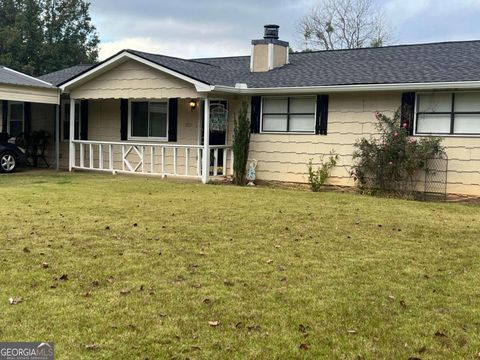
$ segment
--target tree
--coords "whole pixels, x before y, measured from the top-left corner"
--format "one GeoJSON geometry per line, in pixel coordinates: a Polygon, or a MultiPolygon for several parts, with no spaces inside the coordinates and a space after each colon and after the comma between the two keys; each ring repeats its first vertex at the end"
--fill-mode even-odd
{"type": "Polygon", "coordinates": [[[81,63],[96,63],[98,56],[99,37],[89,15],[90,2],[83,0],[0,0],[0,63],[4,65],[31,75],[37,76],[81,63]]]}
{"type": "Polygon", "coordinates": [[[233,171],[234,173],[234,184],[239,185],[245,185],[246,169],[248,159],[250,139],[250,121],[248,115],[248,108],[249,106],[247,101],[242,101],[239,115],[235,117],[235,121],[233,139],[233,145],[232,147],[234,159],[233,171]]]}
{"type": "Polygon", "coordinates": [[[44,57],[45,61],[44,66],[43,73],[51,72],[66,67],[82,63],[88,64],[93,63],[97,60],[99,40],[95,27],[92,23],[89,13],[90,2],[82,0],[44,0],[43,3],[45,27],[45,44],[44,57]]]}
{"type": "Polygon", "coordinates": [[[373,0],[324,0],[321,4],[311,9],[300,21],[299,26],[301,34],[305,41],[305,48],[322,49],[327,50],[360,48],[369,46],[376,47],[385,45],[390,40],[390,32],[388,26],[384,23],[381,9],[376,4],[373,0]]]}

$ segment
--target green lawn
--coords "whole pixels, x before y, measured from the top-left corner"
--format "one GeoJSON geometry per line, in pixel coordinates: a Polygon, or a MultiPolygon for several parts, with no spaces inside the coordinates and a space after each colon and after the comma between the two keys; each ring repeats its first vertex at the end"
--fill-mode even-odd
{"type": "Polygon", "coordinates": [[[57,359],[406,359],[478,359],[480,350],[480,208],[472,205],[424,203],[329,192],[315,194],[305,191],[268,188],[237,188],[232,186],[177,183],[153,179],[92,174],[35,173],[0,176],[0,341],[55,341],[57,359]],[[9,298],[24,300],[15,305],[9,304],[9,298]]]}

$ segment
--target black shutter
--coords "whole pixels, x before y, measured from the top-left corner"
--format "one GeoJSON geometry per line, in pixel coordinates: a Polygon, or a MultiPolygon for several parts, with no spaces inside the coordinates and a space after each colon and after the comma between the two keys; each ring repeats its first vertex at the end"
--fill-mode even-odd
{"type": "Polygon", "coordinates": [[[32,127],[31,128],[32,122],[32,113],[31,108],[32,110],[32,104],[29,102],[25,102],[24,105],[24,133],[30,136],[32,127]]]}
{"type": "Polygon", "coordinates": [[[170,98],[168,106],[169,106],[168,117],[169,117],[168,122],[168,141],[171,142],[176,142],[177,140],[177,126],[178,120],[177,122],[178,114],[178,99],[176,98],[170,98]]]}
{"type": "Polygon", "coordinates": [[[416,94],[413,91],[408,93],[402,93],[401,116],[401,122],[400,126],[404,126],[406,124],[409,134],[409,135],[413,135],[414,122],[414,118],[415,114],[414,114],[416,94]]]}
{"type": "Polygon", "coordinates": [[[7,133],[8,131],[7,120],[8,122],[8,102],[7,100],[3,100],[2,103],[2,131],[3,133],[7,133]]]}
{"type": "Polygon", "coordinates": [[[323,135],[327,135],[328,129],[328,111],[329,99],[329,95],[318,95],[316,105],[316,126],[315,130],[316,134],[323,135]]]}
{"type": "Polygon", "coordinates": [[[251,101],[251,133],[260,133],[260,128],[261,108],[261,102],[262,98],[259,96],[252,96],[251,101]]]}
{"type": "Polygon", "coordinates": [[[80,139],[83,140],[88,140],[88,131],[89,111],[89,104],[88,100],[83,100],[81,101],[80,110],[81,111],[80,118],[80,139]]]}
{"type": "Polygon", "coordinates": [[[121,128],[120,130],[121,140],[127,140],[128,138],[128,99],[121,99],[120,107],[121,115],[121,128]]]}

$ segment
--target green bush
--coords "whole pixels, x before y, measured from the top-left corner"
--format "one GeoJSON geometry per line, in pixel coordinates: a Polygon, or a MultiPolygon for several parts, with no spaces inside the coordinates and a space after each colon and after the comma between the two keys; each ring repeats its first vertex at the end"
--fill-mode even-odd
{"type": "Polygon", "coordinates": [[[234,174],[234,184],[239,185],[245,185],[246,169],[248,159],[250,139],[250,120],[248,117],[248,102],[243,100],[238,117],[235,116],[234,132],[233,137],[233,143],[232,147],[234,158],[233,172],[234,174]]]}
{"type": "Polygon", "coordinates": [[[321,160],[320,167],[316,169],[313,168],[313,159],[310,159],[308,166],[308,171],[309,175],[308,179],[312,192],[319,192],[325,184],[329,177],[332,169],[337,165],[339,159],[339,155],[332,152],[329,157],[328,161],[324,161],[324,155],[322,155],[321,160]]]}
{"type": "Polygon", "coordinates": [[[441,154],[444,150],[441,144],[441,139],[434,137],[425,137],[418,140],[409,136],[407,123],[401,125],[399,110],[392,118],[376,112],[377,122],[376,126],[381,136],[368,139],[364,138],[355,143],[356,150],[353,155],[354,163],[352,174],[360,187],[373,192],[395,192],[403,194],[415,191],[416,179],[419,172],[425,169],[427,161],[441,154]]]}

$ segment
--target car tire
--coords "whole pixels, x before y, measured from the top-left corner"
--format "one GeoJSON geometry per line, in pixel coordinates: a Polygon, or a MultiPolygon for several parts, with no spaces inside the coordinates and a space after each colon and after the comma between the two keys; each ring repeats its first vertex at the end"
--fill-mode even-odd
{"type": "Polygon", "coordinates": [[[9,173],[14,172],[17,166],[17,161],[14,154],[11,152],[7,151],[0,154],[0,172],[3,173],[9,173]]]}

